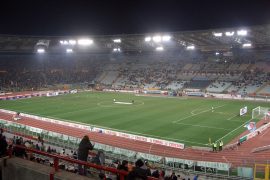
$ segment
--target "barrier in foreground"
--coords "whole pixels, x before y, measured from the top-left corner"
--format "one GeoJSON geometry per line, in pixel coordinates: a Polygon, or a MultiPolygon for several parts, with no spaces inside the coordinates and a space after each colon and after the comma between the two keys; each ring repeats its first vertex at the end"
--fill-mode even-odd
{"type": "MultiPolygon", "coordinates": [[[[96,170],[101,170],[115,174],[118,174],[120,178],[120,180],[124,180],[126,175],[128,175],[128,172],[116,169],[117,168],[108,167],[91,163],[78,160],[63,156],[55,154],[52,154],[34,149],[23,147],[25,146],[18,145],[14,145],[14,147],[24,149],[29,152],[30,152],[47,157],[53,159],[53,170],[51,174],[50,175],[50,180],[53,180],[54,178],[54,174],[58,172],[59,170],[59,162],[60,160],[71,163],[85,166],[91,168],[98,169],[96,170]]],[[[150,177],[148,177],[148,180],[156,180],[156,178],[150,177]]],[[[9,152],[10,157],[12,157],[11,150],[9,152]]]]}

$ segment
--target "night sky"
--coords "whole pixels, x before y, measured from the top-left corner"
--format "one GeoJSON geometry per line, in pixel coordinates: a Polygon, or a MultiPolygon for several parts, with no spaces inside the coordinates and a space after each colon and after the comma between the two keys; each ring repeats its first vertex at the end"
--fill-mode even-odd
{"type": "Polygon", "coordinates": [[[77,0],[71,1],[65,0],[34,0],[21,0],[19,1],[7,0],[1,2],[0,9],[0,34],[7,34],[34,35],[93,35],[116,34],[128,34],[162,32],[166,32],[186,30],[196,30],[213,28],[234,27],[265,24],[270,24],[270,0],[233,0],[217,0],[213,1],[201,0],[189,0],[185,1],[177,0],[166,0],[162,1],[156,0],[117,0],[98,0],[94,1],[88,0],[77,0]]]}

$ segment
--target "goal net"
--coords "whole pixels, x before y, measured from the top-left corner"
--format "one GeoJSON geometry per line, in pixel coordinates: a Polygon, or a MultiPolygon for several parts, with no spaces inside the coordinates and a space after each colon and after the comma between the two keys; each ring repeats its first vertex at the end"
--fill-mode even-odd
{"type": "Polygon", "coordinates": [[[252,111],[252,119],[269,119],[270,117],[270,108],[258,106],[259,107],[254,108],[252,111]]]}

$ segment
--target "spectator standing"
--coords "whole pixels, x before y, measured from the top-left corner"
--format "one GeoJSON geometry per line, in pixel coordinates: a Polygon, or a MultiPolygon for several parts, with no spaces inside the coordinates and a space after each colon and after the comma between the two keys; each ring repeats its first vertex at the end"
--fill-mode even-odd
{"type": "MultiPolygon", "coordinates": [[[[78,152],[78,160],[84,161],[87,162],[89,150],[93,150],[93,146],[94,147],[91,143],[88,136],[86,134],[81,141],[79,145],[78,152]]],[[[87,169],[84,165],[84,169],[82,169],[82,165],[80,165],[78,166],[79,172],[79,174],[84,175],[86,175],[87,171],[87,169]]]]}
{"type": "Polygon", "coordinates": [[[2,136],[1,134],[0,141],[0,156],[2,156],[6,155],[8,145],[6,140],[5,136],[2,136]]]}

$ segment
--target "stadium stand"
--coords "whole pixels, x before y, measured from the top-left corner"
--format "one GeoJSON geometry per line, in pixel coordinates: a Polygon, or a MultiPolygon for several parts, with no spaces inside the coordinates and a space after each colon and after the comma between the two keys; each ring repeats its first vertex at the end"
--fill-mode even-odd
{"type": "MultiPolygon", "coordinates": [[[[204,96],[207,91],[211,97],[218,95],[223,98],[223,93],[230,93],[241,97],[270,96],[270,85],[269,44],[270,40],[268,34],[269,26],[250,27],[247,37],[240,37],[243,42],[252,40],[252,51],[244,49],[235,42],[237,38],[223,37],[218,38],[213,36],[213,30],[209,30],[172,33],[172,43],[164,44],[164,52],[155,52],[155,43],[147,43],[143,40],[145,35],[123,35],[123,40],[121,46],[121,53],[113,54],[111,41],[114,36],[94,37],[95,42],[98,46],[88,50],[78,47],[74,48],[75,53],[69,56],[59,51],[60,47],[59,41],[61,37],[55,37],[5,36],[1,37],[0,50],[0,94],[22,91],[68,90],[77,88],[81,90],[136,90],[136,93],[151,90],[158,92],[166,90],[166,95],[183,95],[204,96]],[[33,53],[39,38],[50,38],[50,46],[46,49],[48,53],[42,55],[33,53]],[[196,51],[187,51],[186,44],[195,43],[196,51]],[[188,89],[197,89],[188,94],[188,89]],[[216,57],[217,51],[221,53],[216,57]]],[[[91,154],[89,161],[96,164],[83,164],[98,169],[96,174],[100,175],[101,170],[106,170],[111,173],[105,173],[108,179],[123,179],[123,175],[128,174],[117,170],[121,161],[125,162],[121,168],[125,169],[126,162],[132,167],[139,158],[150,159],[154,162],[139,162],[138,168],[150,168],[153,176],[160,179],[168,179],[174,171],[183,178],[191,178],[195,175],[194,171],[200,172],[204,179],[212,178],[221,179],[226,179],[229,172],[235,175],[237,166],[249,166],[255,162],[266,162],[270,151],[259,152],[254,156],[251,151],[255,146],[264,149],[269,136],[269,131],[264,134],[256,134],[260,138],[254,138],[244,143],[237,140],[225,147],[225,151],[214,153],[210,152],[208,147],[192,147],[181,150],[156,144],[115,137],[110,134],[103,134],[87,129],[87,131],[98,144],[97,150],[105,151],[105,164],[99,162],[103,166],[96,166],[100,151],[91,154]],[[218,170],[223,171],[218,176],[218,170]]],[[[86,134],[86,129],[78,129],[58,124],[43,124],[33,119],[24,119],[32,127],[27,129],[40,128],[47,137],[46,142],[41,143],[39,139],[26,139],[30,134],[32,138],[38,133],[28,130],[18,121],[13,121],[10,116],[1,112],[1,118],[8,122],[1,121],[3,126],[10,130],[9,145],[14,147],[14,155],[26,158],[31,154],[31,160],[47,166],[54,166],[54,170],[61,168],[70,172],[76,173],[78,164],[83,163],[76,160],[77,140],[82,134],[86,134]],[[18,146],[23,143],[28,149],[18,146]],[[16,137],[18,134],[25,138],[16,137]]],[[[234,177],[230,179],[246,179],[243,177],[234,177]]],[[[197,115],[196,111],[191,113],[191,117],[197,115]]],[[[233,121],[234,116],[227,119],[233,121]]],[[[237,28],[231,29],[235,33],[237,28]]],[[[203,114],[209,110],[202,110],[203,114]]],[[[1,145],[5,144],[2,138],[1,145]]]]}
{"type": "Polygon", "coordinates": [[[258,94],[267,95],[269,95],[270,93],[270,85],[266,85],[265,87],[258,92],[258,94]]]}
{"type": "Polygon", "coordinates": [[[219,82],[214,82],[206,88],[206,91],[209,92],[217,93],[221,93],[230,86],[231,86],[231,82],[223,82],[217,81],[219,82]]]}

